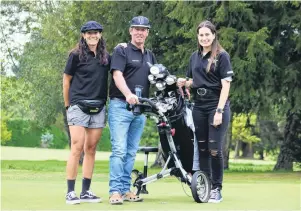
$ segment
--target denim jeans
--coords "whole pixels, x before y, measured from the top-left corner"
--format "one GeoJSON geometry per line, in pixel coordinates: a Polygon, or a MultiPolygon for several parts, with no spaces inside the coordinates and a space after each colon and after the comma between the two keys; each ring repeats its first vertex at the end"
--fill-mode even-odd
{"type": "Polygon", "coordinates": [[[131,172],[133,168],[137,151],[139,146],[140,139],[142,135],[146,119],[145,115],[134,116],[132,112],[126,109],[126,102],[124,101],[114,99],[110,101],[108,112],[108,121],[110,130],[112,150],[112,153],[110,157],[110,171],[109,192],[110,194],[114,192],[119,192],[120,194],[124,194],[130,190],[131,180],[131,172]]]}

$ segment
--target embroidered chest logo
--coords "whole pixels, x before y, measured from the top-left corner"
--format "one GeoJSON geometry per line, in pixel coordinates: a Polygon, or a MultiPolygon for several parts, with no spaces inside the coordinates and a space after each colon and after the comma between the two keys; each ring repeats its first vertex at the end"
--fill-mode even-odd
{"type": "Polygon", "coordinates": [[[140,62],[140,60],[132,60],[132,62],[140,62]]]}
{"type": "MultiPolygon", "coordinates": [[[[212,63],[216,65],[218,61],[217,59],[213,59],[213,62],[212,63]]],[[[212,59],[208,58],[208,62],[212,61],[210,60],[212,59]]]]}

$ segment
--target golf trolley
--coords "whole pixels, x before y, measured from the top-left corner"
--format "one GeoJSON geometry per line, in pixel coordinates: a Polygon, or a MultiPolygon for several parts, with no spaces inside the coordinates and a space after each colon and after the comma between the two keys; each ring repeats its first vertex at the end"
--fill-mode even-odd
{"type": "MultiPolygon", "coordinates": [[[[147,176],[147,164],[145,162],[144,173],[140,172],[136,169],[132,171],[132,185],[137,195],[147,193],[146,186],[148,184],[169,176],[175,176],[182,182],[186,184],[190,187],[194,200],[199,203],[204,203],[208,201],[210,196],[211,186],[210,180],[204,172],[198,171],[191,176],[193,159],[193,149],[194,135],[192,131],[187,125],[185,121],[186,110],[187,108],[191,109],[191,104],[185,95],[183,95],[183,90],[179,90],[176,84],[177,77],[170,74],[162,64],[156,64],[151,66],[149,80],[151,84],[155,84],[158,90],[155,93],[155,98],[141,98],[141,87],[137,86],[136,89],[136,94],[139,98],[139,104],[132,106],[128,106],[128,109],[132,111],[136,115],[145,114],[155,120],[159,135],[165,163],[162,169],[159,173],[149,176],[147,176]]],[[[149,152],[156,152],[158,148],[154,148],[142,148],[146,155],[147,156],[149,152]]]]}

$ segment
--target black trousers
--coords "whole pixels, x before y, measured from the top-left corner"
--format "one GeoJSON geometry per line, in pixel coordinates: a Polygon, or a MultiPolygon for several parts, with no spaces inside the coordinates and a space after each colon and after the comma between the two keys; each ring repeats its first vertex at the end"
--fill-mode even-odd
{"type": "Polygon", "coordinates": [[[213,189],[217,188],[222,189],[223,175],[223,152],[222,148],[223,144],[230,120],[230,109],[228,101],[224,107],[224,111],[223,115],[222,124],[216,127],[212,125],[215,113],[215,109],[204,109],[196,103],[194,107],[192,112],[195,129],[195,133],[198,144],[199,154],[200,170],[205,172],[211,178],[212,184],[213,189]]]}

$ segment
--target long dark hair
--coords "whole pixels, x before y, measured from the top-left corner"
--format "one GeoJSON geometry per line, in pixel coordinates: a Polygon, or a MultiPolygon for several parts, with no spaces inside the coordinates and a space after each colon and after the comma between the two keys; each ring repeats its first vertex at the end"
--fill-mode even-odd
{"type": "MultiPolygon", "coordinates": [[[[81,62],[83,61],[87,61],[87,55],[89,51],[89,49],[88,45],[82,35],[78,43],[75,48],[71,50],[71,52],[75,52],[79,54],[79,58],[81,62]]],[[[97,45],[96,52],[96,57],[98,54],[100,62],[100,63],[106,65],[108,64],[108,54],[106,48],[105,40],[104,40],[102,36],[97,45]]]]}
{"type": "MultiPolygon", "coordinates": [[[[199,29],[204,27],[209,28],[212,34],[215,34],[215,38],[212,43],[211,46],[211,53],[210,57],[206,70],[208,73],[210,70],[210,68],[214,60],[215,62],[216,60],[216,58],[220,52],[224,51],[223,47],[220,44],[217,37],[217,33],[216,28],[210,21],[207,20],[200,23],[197,28],[197,34],[199,33],[199,29]]],[[[203,47],[199,44],[199,40],[198,42],[198,50],[199,48],[202,52],[203,51],[203,47]]]]}

